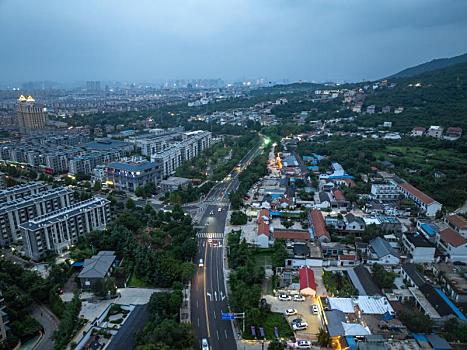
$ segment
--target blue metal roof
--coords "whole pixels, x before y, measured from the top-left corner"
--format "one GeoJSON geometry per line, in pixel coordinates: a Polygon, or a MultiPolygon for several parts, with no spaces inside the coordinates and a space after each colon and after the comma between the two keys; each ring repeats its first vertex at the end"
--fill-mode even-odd
{"type": "Polygon", "coordinates": [[[441,297],[449,306],[453,311],[458,318],[463,321],[467,321],[467,319],[465,315],[462,312],[446,295],[442,290],[438,288],[434,288],[435,290],[441,297]]]}
{"type": "Polygon", "coordinates": [[[424,223],[419,226],[423,229],[421,230],[425,231],[429,236],[435,236],[436,234],[436,230],[434,226],[427,223],[424,223]]]}

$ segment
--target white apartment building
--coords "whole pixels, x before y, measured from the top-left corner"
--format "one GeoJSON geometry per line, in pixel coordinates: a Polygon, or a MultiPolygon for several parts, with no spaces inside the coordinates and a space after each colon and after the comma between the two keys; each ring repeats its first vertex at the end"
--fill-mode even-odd
{"type": "Polygon", "coordinates": [[[20,225],[25,253],[34,260],[38,260],[42,258],[50,251],[57,253],[61,253],[69,248],[73,244],[77,242],[80,237],[92,231],[104,229],[111,219],[110,210],[110,201],[103,198],[95,197],[88,200],[80,202],[64,208],[33,219],[20,225]]]}
{"type": "Polygon", "coordinates": [[[31,219],[62,208],[69,206],[74,203],[74,196],[73,191],[67,188],[56,188],[46,191],[37,193],[30,196],[9,201],[0,205],[0,246],[5,246],[16,242],[21,238],[19,226],[31,219]]]}
{"type": "Polygon", "coordinates": [[[371,187],[371,194],[370,194],[373,199],[385,201],[386,200],[395,200],[400,198],[400,193],[397,185],[396,185],[392,183],[386,183],[382,184],[372,184],[371,187]]]}

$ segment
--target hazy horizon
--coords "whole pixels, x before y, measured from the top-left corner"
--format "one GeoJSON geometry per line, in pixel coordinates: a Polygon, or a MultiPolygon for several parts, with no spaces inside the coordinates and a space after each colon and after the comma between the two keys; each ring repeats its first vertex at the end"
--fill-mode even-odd
{"type": "Polygon", "coordinates": [[[12,0],[0,0],[0,25],[2,54],[0,58],[0,81],[5,84],[32,81],[54,81],[67,83],[87,80],[141,82],[156,82],[164,80],[218,78],[228,81],[262,78],[275,81],[356,81],[378,79],[415,65],[437,58],[451,57],[467,52],[467,1],[424,0],[380,2],[365,0],[346,1],[304,0],[261,0],[253,1],[174,0],[169,2],[141,0],[136,4],[120,0],[112,1],[63,3],[57,0],[42,2],[27,0],[20,3],[12,0]]]}

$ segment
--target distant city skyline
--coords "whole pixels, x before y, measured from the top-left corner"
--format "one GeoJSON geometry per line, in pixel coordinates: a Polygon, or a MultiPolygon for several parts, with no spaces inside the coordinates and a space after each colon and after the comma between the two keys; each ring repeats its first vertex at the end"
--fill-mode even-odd
{"type": "Polygon", "coordinates": [[[467,2],[452,0],[398,0],[383,2],[367,0],[344,1],[302,0],[289,1],[279,0],[235,1],[217,0],[177,0],[171,1],[141,0],[136,3],[119,0],[104,0],[95,3],[83,2],[63,3],[57,0],[42,2],[27,0],[22,2],[20,9],[16,0],[0,0],[0,25],[2,54],[0,58],[0,83],[13,85],[31,81],[53,81],[65,83],[91,80],[132,82],[136,83],[183,79],[219,78],[228,82],[258,79],[262,77],[272,81],[324,81],[349,82],[378,79],[435,58],[450,57],[467,52],[467,2]]]}

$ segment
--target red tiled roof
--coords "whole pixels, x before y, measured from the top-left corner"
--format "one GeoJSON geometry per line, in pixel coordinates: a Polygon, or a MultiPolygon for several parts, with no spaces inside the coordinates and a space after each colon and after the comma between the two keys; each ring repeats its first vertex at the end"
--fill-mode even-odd
{"type": "Polygon", "coordinates": [[[308,240],[310,239],[310,235],[307,231],[301,230],[296,230],[278,229],[274,229],[273,236],[276,239],[285,239],[304,240],[308,240]]]}
{"type": "Polygon", "coordinates": [[[336,200],[336,201],[341,202],[345,201],[346,200],[344,195],[342,191],[339,189],[333,189],[333,193],[336,200]]]}
{"type": "Polygon", "coordinates": [[[458,228],[459,229],[466,229],[467,227],[467,219],[459,215],[455,214],[454,215],[450,215],[447,217],[447,221],[458,228]]]}
{"type": "Polygon", "coordinates": [[[462,128],[458,127],[448,127],[446,131],[446,133],[462,134],[462,128]]]}
{"type": "Polygon", "coordinates": [[[269,220],[270,214],[269,216],[269,211],[270,210],[262,208],[264,209],[261,209],[258,215],[258,224],[261,223],[265,222],[264,218],[267,217],[269,220]]]}
{"type": "Polygon", "coordinates": [[[340,260],[353,261],[357,260],[357,256],[355,255],[339,255],[338,259],[340,260]]]}
{"type": "Polygon", "coordinates": [[[430,197],[410,184],[408,183],[403,183],[399,186],[416,197],[421,201],[427,205],[429,205],[435,202],[435,200],[430,197]]]}
{"type": "Polygon", "coordinates": [[[426,128],[422,127],[415,127],[414,126],[413,131],[417,131],[424,132],[426,131],[426,128]]]}
{"type": "Polygon", "coordinates": [[[303,267],[299,269],[299,278],[300,290],[307,289],[305,288],[310,288],[315,291],[316,291],[316,284],[313,270],[307,267],[303,267]]]}
{"type": "Polygon", "coordinates": [[[465,238],[463,237],[458,233],[452,229],[450,228],[446,228],[440,231],[440,236],[443,241],[455,247],[459,247],[467,242],[465,238]]]}
{"type": "Polygon", "coordinates": [[[326,227],[324,218],[320,210],[312,209],[310,212],[311,220],[310,224],[313,228],[314,234],[316,238],[321,238],[319,237],[325,236],[330,239],[331,239],[330,235],[326,227]]]}
{"type": "Polygon", "coordinates": [[[261,235],[265,235],[269,237],[270,233],[269,226],[269,224],[263,222],[258,224],[258,228],[257,232],[258,236],[261,235]]]}

